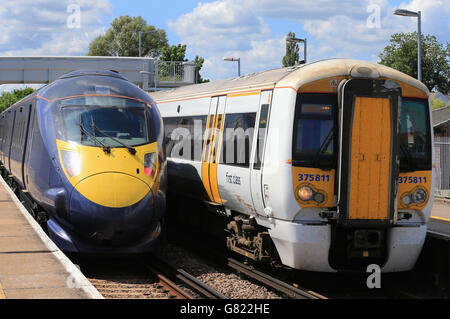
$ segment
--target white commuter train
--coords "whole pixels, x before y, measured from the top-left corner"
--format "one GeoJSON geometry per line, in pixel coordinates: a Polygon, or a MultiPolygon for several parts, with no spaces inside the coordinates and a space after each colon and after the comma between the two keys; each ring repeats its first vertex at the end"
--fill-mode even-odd
{"type": "Polygon", "coordinates": [[[293,67],[276,69],[225,80],[188,86],[149,94],[157,103],[164,120],[168,161],[169,191],[203,201],[223,214],[228,231],[227,244],[230,249],[258,261],[277,261],[296,269],[325,272],[346,271],[365,271],[368,264],[379,264],[383,272],[405,271],[412,269],[422,249],[433,202],[433,162],[431,113],[426,86],[412,77],[385,66],[367,62],[347,59],[331,59],[293,67]]]}

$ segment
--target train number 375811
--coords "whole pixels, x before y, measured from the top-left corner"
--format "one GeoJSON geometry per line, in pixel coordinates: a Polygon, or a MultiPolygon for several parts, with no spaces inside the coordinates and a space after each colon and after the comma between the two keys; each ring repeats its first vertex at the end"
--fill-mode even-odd
{"type": "Polygon", "coordinates": [[[309,181],[312,182],[314,181],[318,182],[322,181],[323,182],[329,182],[330,180],[330,175],[310,174],[298,174],[298,181],[300,182],[304,181],[305,182],[309,181]]]}
{"type": "Polygon", "coordinates": [[[427,177],[407,177],[400,177],[402,176],[398,177],[398,182],[401,183],[415,184],[420,183],[427,183],[427,177]]]}

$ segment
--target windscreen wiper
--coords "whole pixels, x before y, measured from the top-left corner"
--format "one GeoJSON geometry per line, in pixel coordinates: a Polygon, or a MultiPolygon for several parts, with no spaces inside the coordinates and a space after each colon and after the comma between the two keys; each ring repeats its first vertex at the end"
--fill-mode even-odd
{"type": "Polygon", "coordinates": [[[333,126],[325,139],[320,146],[319,150],[318,150],[313,159],[312,163],[313,167],[316,167],[317,164],[320,156],[328,147],[332,140],[333,135],[335,128],[334,126],[333,126]]]}
{"type": "Polygon", "coordinates": [[[80,122],[78,125],[80,126],[81,136],[81,142],[82,144],[83,136],[84,135],[86,135],[94,141],[95,145],[100,144],[102,147],[104,152],[108,154],[111,152],[110,147],[104,144],[97,139],[95,135],[93,135],[85,129],[84,125],[83,124],[81,114],[80,116],[80,122]]]}
{"type": "Polygon", "coordinates": [[[105,136],[110,138],[128,149],[129,152],[133,155],[137,154],[136,153],[136,149],[133,147],[128,145],[113,137],[103,131],[97,127],[93,121],[92,119],[92,127],[94,132],[98,131],[100,133],[105,136]]]}

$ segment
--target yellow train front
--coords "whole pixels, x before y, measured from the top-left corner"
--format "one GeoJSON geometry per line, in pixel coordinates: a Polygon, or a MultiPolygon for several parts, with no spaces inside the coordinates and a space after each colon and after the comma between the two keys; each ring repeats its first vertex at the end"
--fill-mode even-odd
{"type": "Polygon", "coordinates": [[[165,206],[165,158],[162,146],[163,127],[162,120],[155,104],[146,93],[115,72],[88,70],[80,70],[65,75],[9,109],[1,119],[7,127],[4,136],[13,143],[10,150],[2,149],[2,160],[10,177],[9,183],[18,189],[41,224],[45,225],[52,240],[65,252],[104,254],[140,253],[149,251],[154,247],[161,232],[165,206]]]}

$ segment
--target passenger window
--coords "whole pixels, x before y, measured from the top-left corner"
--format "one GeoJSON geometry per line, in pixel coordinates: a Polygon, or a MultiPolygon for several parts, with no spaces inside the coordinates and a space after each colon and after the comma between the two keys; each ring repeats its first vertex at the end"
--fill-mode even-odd
{"type": "Polygon", "coordinates": [[[240,113],[238,114],[226,114],[225,118],[223,134],[222,138],[223,142],[220,163],[230,165],[245,167],[249,167],[252,143],[256,117],[256,113],[240,113]]]}
{"type": "Polygon", "coordinates": [[[261,112],[260,116],[259,123],[257,138],[257,145],[255,161],[253,168],[259,170],[261,167],[263,152],[265,138],[267,130],[268,118],[269,108],[269,104],[262,104],[261,107],[261,112]]]}

